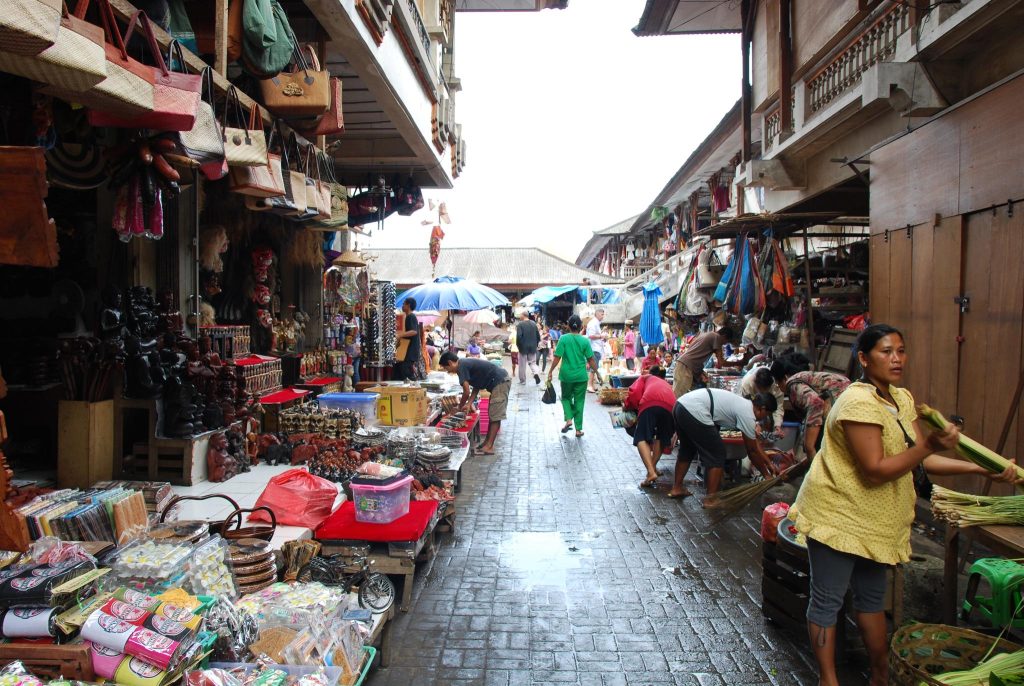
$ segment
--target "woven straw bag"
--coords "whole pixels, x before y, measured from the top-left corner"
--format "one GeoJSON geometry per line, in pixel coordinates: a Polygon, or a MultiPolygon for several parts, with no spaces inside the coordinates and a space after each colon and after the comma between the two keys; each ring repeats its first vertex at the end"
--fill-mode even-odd
{"type": "Polygon", "coordinates": [[[4,51],[27,56],[35,55],[50,47],[56,42],[63,3],[59,0],[5,0],[0,18],[0,44],[4,51]]]}
{"type": "Polygon", "coordinates": [[[14,74],[75,93],[89,90],[107,78],[107,72],[102,29],[68,14],[65,7],[55,43],[43,51],[31,56],[0,50],[0,71],[14,74]]]}
{"type": "Polygon", "coordinates": [[[221,120],[224,147],[228,165],[232,167],[261,167],[268,164],[267,142],[260,118],[257,105],[253,103],[247,125],[235,89],[233,85],[228,91],[221,120]],[[242,129],[228,126],[229,116],[233,112],[242,129]]]}
{"type": "Polygon", "coordinates": [[[129,57],[108,0],[99,0],[98,4],[106,33],[105,52],[107,77],[86,92],[76,92],[53,85],[42,88],[42,92],[81,104],[87,107],[126,116],[143,114],[154,110],[154,89],[152,79],[152,69],[129,57]]]}

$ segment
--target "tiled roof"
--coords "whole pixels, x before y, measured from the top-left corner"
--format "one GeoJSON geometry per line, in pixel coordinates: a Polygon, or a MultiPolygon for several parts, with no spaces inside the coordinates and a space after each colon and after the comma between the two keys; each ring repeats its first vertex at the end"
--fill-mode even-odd
{"type": "Polygon", "coordinates": [[[585,269],[545,251],[535,248],[456,248],[442,248],[436,268],[432,270],[428,249],[371,249],[363,251],[366,256],[378,258],[372,261],[372,278],[395,282],[398,287],[417,285],[431,281],[433,272],[435,276],[458,276],[490,286],[535,287],[547,285],[567,285],[580,283],[583,278],[595,279],[604,284],[620,283],[617,279],[585,269]]]}

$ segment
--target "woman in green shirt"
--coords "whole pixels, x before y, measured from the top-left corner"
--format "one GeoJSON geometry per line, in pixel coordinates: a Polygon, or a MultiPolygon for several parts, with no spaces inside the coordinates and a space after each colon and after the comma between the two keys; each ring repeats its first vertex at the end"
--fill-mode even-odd
{"type": "Polygon", "coordinates": [[[582,321],[578,315],[572,315],[568,321],[569,333],[562,335],[559,339],[553,355],[553,363],[547,374],[549,384],[556,368],[561,367],[559,378],[561,389],[561,398],[565,423],[560,432],[565,433],[575,424],[577,439],[585,434],[582,429],[584,409],[588,379],[587,366],[591,367],[596,375],[598,371],[590,340],[579,334],[583,327],[582,321]]]}

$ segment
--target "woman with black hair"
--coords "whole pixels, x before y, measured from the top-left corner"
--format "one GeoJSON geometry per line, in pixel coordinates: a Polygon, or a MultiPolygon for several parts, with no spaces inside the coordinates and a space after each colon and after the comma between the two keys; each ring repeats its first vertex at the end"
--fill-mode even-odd
{"type": "Polygon", "coordinates": [[[910,537],[916,499],[913,472],[920,466],[934,475],[979,474],[994,480],[1014,481],[1014,468],[994,475],[969,462],[933,455],[938,451],[954,449],[959,433],[952,424],[943,432],[927,433],[918,421],[913,396],[900,386],[907,358],[903,335],[891,326],[880,324],[867,327],[858,338],[856,352],[864,373],[862,379],[850,385],[827,414],[823,446],[813,461],[790,514],[798,531],[806,536],[810,569],[810,598],[807,614],[808,628],[823,686],[838,686],[834,663],[836,618],[848,588],[852,586],[854,611],[871,664],[871,686],[885,686],[888,682],[888,647],[884,603],[888,567],[910,561],[910,537]]]}
{"type": "Polygon", "coordinates": [[[583,420],[588,378],[588,366],[593,372],[595,377],[599,378],[597,363],[590,340],[579,333],[583,327],[582,321],[578,315],[571,315],[568,321],[569,332],[560,337],[554,351],[552,364],[547,374],[549,384],[556,369],[560,367],[559,375],[564,422],[561,433],[566,433],[575,425],[575,437],[580,438],[584,435],[583,420]]]}

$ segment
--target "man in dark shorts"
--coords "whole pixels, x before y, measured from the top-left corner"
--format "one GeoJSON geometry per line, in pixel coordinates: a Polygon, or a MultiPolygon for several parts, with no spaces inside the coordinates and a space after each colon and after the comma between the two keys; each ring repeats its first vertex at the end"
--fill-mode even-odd
{"type": "Polygon", "coordinates": [[[448,351],[441,356],[440,365],[447,372],[458,376],[463,391],[460,401],[460,410],[465,411],[476,398],[481,390],[487,390],[491,396],[488,405],[489,425],[485,440],[475,450],[489,456],[494,454],[494,444],[501,422],[506,418],[508,398],[511,386],[511,377],[503,368],[487,360],[474,358],[459,358],[455,353],[448,351]]]}
{"type": "Polygon", "coordinates": [[[420,328],[418,320],[414,313],[417,303],[414,298],[409,297],[404,300],[402,307],[404,315],[404,323],[403,330],[397,333],[398,340],[407,339],[409,343],[403,359],[397,362],[394,369],[394,375],[396,379],[405,380],[416,380],[418,376],[415,371],[417,362],[421,359],[421,349],[420,328]]]}
{"type": "Polygon", "coordinates": [[[637,413],[637,421],[633,431],[633,445],[637,448],[643,463],[647,470],[647,478],[639,485],[644,488],[653,487],[658,477],[657,463],[662,455],[662,448],[670,445],[675,428],[672,412],[676,400],[671,386],[665,379],[665,370],[660,366],[655,365],[632,384],[623,405],[625,410],[631,410],[637,413]]]}

